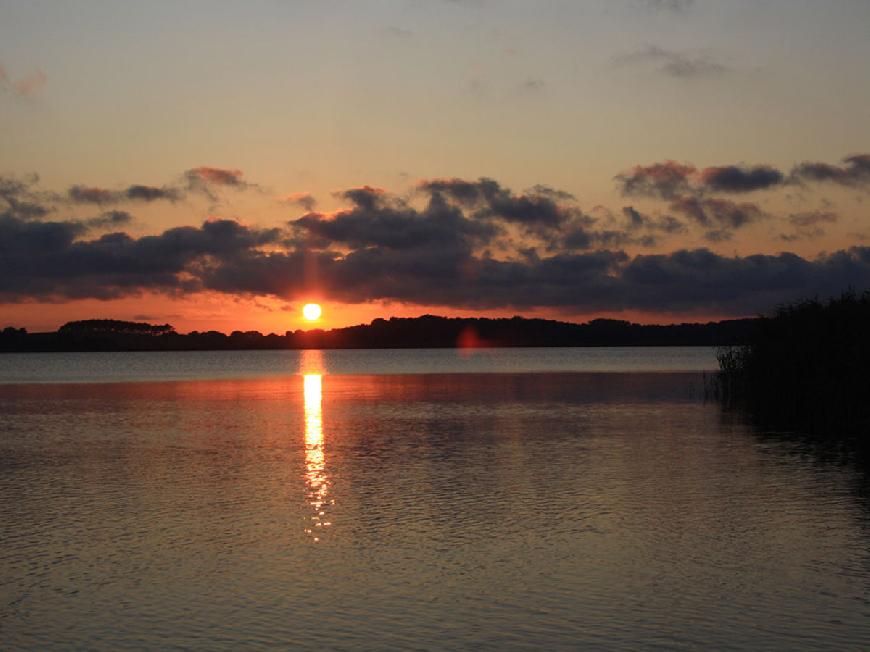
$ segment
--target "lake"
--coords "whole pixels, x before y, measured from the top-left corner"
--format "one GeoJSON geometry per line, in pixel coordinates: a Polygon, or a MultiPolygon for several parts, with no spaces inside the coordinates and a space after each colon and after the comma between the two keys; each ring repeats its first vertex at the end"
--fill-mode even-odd
{"type": "Polygon", "coordinates": [[[109,382],[156,380],[187,380],[279,376],[308,372],[311,366],[317,373],[340,374],[505,373],[580,372],[707,371],[718,369],[714,347],[601,347],[597,348],[499,348],[468,350],[436,349],[330,350],[319,352],[288,350],[260,351],[224,351],[68,353],[36,353],[10,354],[0,357],[0,383],[109,382]]]}
{"type": "Polygon", "coordinates": [[[704,399],[704,375],[717,365],[711,349],[512,349],[460,353],[452,350],[392,351],[15,354],[0,356],[0,634],[3,649],[508,649],[865,649],[870,647],[870,512],[866,467],[854,454],[787,433],[766,431],[704,399]]]}

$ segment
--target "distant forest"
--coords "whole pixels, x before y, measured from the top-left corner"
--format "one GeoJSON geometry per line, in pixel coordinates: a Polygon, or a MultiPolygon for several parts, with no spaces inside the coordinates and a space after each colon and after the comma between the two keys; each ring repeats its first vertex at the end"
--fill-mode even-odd
{"type": "Polygon", "coordinates": [[[369,324],[329,330],[287,331],[284,335],[272,334],[264,335],[256,331],[234,331],[229,335],[214,331],[180,334],[169,324],[158,325],[116,320],[98,319],[68,322],[55,332],[29,334],[25,329],[8,327],[0,331],[0,352],[47,351],[153,351],[378,348],[440,348],[606,346],[714,346],[746,344],[757,327],[759,319],[743,319],[704,323],[687,323],[672,325],[643,325],[620,320],[600,319],[580,324],[540,319],[510,318],[498,319],[476,318],[450,318],[426,315],[415,318],[376,319],[369,324]]]}

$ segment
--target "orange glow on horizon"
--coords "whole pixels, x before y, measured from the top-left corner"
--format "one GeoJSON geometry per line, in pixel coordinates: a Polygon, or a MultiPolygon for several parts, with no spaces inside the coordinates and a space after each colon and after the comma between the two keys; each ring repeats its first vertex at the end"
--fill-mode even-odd
{"type": "Polygon", "coordinates": [[[230,297],[217,293],[204,293],[184,297],[169,297],[154,293],[105,301],[85,299],[59,303],[24,303],[4,305],[0,319],[0,328],[7,326],[24,327],[31,332],[53,331],[66,322],[79,319],[108,318],[159,324],[169,323],[181,333],[215,330],[229,334],[234,330],[257,330],[265,334],[321,327],[338,328],[369,323],[376,318],[411,318],[429,314],[451,317],[509,318],[515,315],[531,318],[553,319],[578,323],[601,317],[657,324],[716,321],[736,316],[711,312],[686,313],[678,314],[638,310],[616,311],[595,311],[576,313],[550,308],[533,309],[493,308],[479,309],[438,305],[419,305],[376,301],[356,304],[348,303],[320,303],[323,313],[318,323],[305,320],[299,305],[268,297],[230,297]]]}

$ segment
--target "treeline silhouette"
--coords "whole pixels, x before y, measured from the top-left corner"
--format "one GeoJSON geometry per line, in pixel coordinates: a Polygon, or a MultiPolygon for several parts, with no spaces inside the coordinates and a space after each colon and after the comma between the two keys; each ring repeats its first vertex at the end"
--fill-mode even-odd
{"type": "Polygon", "coordinates": [[[215,331],[179,334],[172,326],[114,320],[89,320],[69,322],[55,332],[29,333],[23,329],[10,327],[0,331],[0,351],[149,351],[373,348],[432,348],[600,346],[700,346],[737,345],[747,343],[758,319],[744,319],[705,323],[687,323],[672,325],[643,325],[620,320],[598,319],[582,324],[518,317],[499,319],[475,318],[451,318],[426,315],[416,318],[376,319],[369,324],[329,330],[288,331],[283,335],[262,333],[255,331],[235,331],[228,335],[215,331]]]}
{"type": "Polygon", "coordinates": [[[772,317],[760,319],[743,346],[722,348],[718,354],[721,370],[714,389],[726,406],[745,408],[756,421],[768,426],[793,428],[826,435],[847,434],[866,434],[870,428],[870,384],[867,380],[867,371],[870,366],[870,292],[859,296],[849,291],[839,297],[825,301],[809,300],[780,307],[772,317]]]}

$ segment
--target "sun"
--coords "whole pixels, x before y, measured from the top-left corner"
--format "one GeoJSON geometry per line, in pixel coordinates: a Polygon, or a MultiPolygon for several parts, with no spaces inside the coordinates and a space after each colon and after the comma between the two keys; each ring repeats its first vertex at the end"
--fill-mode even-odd
{"type": "Polygon", "coordinates": [[[311,303],[304,305],[302,310],[303,316],[307,321],[315,321],[319,319],[322,313],[322,309],[320,305],[316,303],[311,303]]]}

